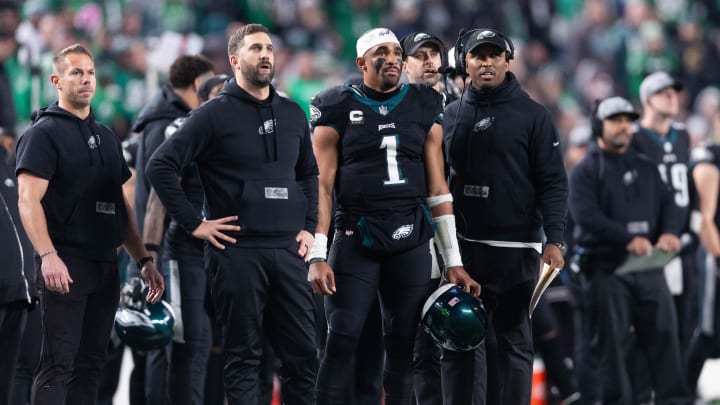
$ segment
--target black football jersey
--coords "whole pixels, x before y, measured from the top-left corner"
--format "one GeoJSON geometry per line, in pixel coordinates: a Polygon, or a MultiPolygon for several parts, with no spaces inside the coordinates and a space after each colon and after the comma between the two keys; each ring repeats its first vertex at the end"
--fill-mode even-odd
{"type": "Polygon", "coordinates": [[[397,209],[409,208],[428,195],[426,180],[423,150],[427,134],[433,124],[442,120],[442,97],[434,90],[426,86],[403,83],[395,95],[384,101],[373,100],[363,93],[359,85],[347,84],[326,90],[314,97],[311,103],[311,122],[313,126],[329,126],[334,128],[340,136],[338,148],[339,156],[335,182],[335,196],[338,201],[339,221],[344,214],[356,215],[385,215],[397,209]]]}
{"type": "Polygon", "coordinates": [[[675,193],[675,202],[678,207],[689,208],[691,194],[688,167],[690,160],[690,141],[689,136],[684,127],[678,124],[673,124],[667,137],[663,138],[648,128],[638,127],[632,139],[631,147],[637,152],[644,155],[657,164],[664,182],[672,187],[675,193]]]}
{"type": "MultiPolygon", "coordinates": [[[[720,145],[712,144],[702,144],[692,150],[692,166],[702,162],[713,164],[720,170],[720,145]]],[[[720,227],[720,209],[716,210],[714,221],[717,226],[720,227]]],[[[720,207],[720,195],[718,195],[718,207],[720,207]]],[[[699,210],[699,206],[694,208],[699,210]]]]}

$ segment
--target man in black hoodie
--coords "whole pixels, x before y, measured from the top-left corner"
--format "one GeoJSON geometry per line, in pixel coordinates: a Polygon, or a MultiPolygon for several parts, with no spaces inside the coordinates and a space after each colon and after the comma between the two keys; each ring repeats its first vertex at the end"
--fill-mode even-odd
{"type": "Polygon", "coordinates": [[[650,255],[654,249],[677,254],[681,246],[679,237],[685,224],[683,213],[674,203],[674,193],[664,181],[653,162],[629,149],[632,137],[632,124],[639,116],[629,101],[620,97],[612,97],[602,101],[593,113],[593,133],[597,142],[571,173],[569,201],[570,211],[575,221],[576,242],[580,253],[580,272],[586,280],[583,293],[589,303],[583,318],[583,328],[589,339],[590,354],[597,363],[595,383],[600,397],[586,399],[621,404],[636,403],[633,383],[626,363],[637,350],[644,353],[650,365],[649,370],[657,404],[693,404],[686,388],[678,340],[675,308],[661,265],[629,271],[618,271],[619,266],[628,258],[650,255]],[[631,335],[634,326],[636,341],[631,335]]]}
{"type": "Polygon", "coordinates": [[[483,344],[475,352],[444,352],[442,364],[443,392],[447,404],[466,405],[472,403],[528,404],[530,400],[533,354],[528,305],[539,273],[540,259],[552,268],[563,268],[562,242],[567,202],[567,181],[557,135],[550,114],[522,90],[515,76],[508,70],[514,54],[512,42],[499,31],[481,28],[461,33],[456,45],[456,69],[471,78],[471,84],[461,98],[446,107],[443,127],[450,179],[464,261],[471,276],[483,286],[482,299],[491,315],[498,348],[483,344]],[[474,354],[480,365],[474,369],[497,378],[498,387],[485,383],[486,376],[480,375],[477,383],[473,376],[474,354]],[[542,240],[547,240],[543,251],[542,240]]]}
{"type": "Polygon", "coordinates": [[[167,131],[172,131],[174,127],[169,127],[176,119],[184,117],[193,109],[200,105],[200,101],[196,91],[205,79],[213,75],[214,68],[211,61],[201,55],[180,55],[173,62],[169,70],[168,81],[141,110],[132,127],[133,132],[142,134],[138,141],[138,148],[136,162],[136,168],[137,176],[135,192],[135,213],[139,231],[143,234],[146,209],[151,186],[145,174],[145,167],[150,158],[157,148],[165,139],[167,131]]]}
{"type": "MultiPolygon", "coordinates": [[[[134,131],[142,132],[138,145],[136,166],[137,176],[135,187],[135,212],[139,221],[138,226],[146,248],[155,259],[162,264],[161,269],[168,281],[168,289],[176,317],[174,342],[170,350],[163,348],[148,352],[146,357],[145,382],[146,402],[151,403],[165,403],[182,404],[186,401],[202,403],[203,383],[210,342],[209,320],[203,305],[206,284],[202,241],[195,239],[166,217],[164,208],[151,187],[145,175],[145,165],[159,145],[175,131],[186,117],[187,113],[201,104],[197,91],[204,80],[213,74],[213,66],[211,61],[201,55],[180,55],[172,63],[169,70],[168,81],[141,111],[133,127],[134,131]]],[[[203,200],[201,185],[195,169],[192,165],[182,175],[183,189],[200,213],[203,200]]]]}
{"type": "Polygon", "coordinates": [[[279,95],[271,83],[274,72],[273,44],[266,28],[257,24],[248,24],[237,30],[229,39],[227,54],[236,76],[225,84],[220,95],[195,109],[168,140],[160,146],[147,165],[147,175],[168,212],[184,230],[196,238],[207,240],[206,263],[211,284],[211,296],[222,331],[226,357],[224,377],[227,398],[230,404],[258,404],[258,367],[261,361],[263,341],[268,338],[282,363],[283,401],[296,404],[311,404],[316,365],[314,308],[304,260],[313,242],[312,236],[317,220],[317,166],[313,155],[308,124],[303,111],[297,104],[279,95]],[[205,195],[204,217],[193,205],[183,191],[177,175],[194,160],[197,167],[205,195]]]}
{"type": "Polygon", "coordinates": [[[143,245],[122,191],[122,184],[131,176],[122,154],[118,138],[106,127],[95,121],[90,106],[96,85],[94,61],[89,51],[78,43],[60,51],[53,58],[53,72],[49,79],[58,91],[58,102],[40,111],[35,122],[20,139],[17,149],[17,172],[19,195],[19,209],[24,228],[36,251],[35,266],[39,282],[43,329],[42,354],[32,393],[32,403],[37,404],[54,404],[59,402],[79,404],[94,403],[119,296],[117,248],[122,244],[141,270],[141,275],[150,286],[147,301],[159,301],[164,289],[163,279],[143,245]]]}

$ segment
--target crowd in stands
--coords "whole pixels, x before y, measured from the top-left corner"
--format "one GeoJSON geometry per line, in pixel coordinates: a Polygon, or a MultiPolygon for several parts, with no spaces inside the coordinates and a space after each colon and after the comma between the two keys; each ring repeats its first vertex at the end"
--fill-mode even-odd
{"type": "MultiPolygon", "coordinates": [[[[165,79],[170,62],[180,53],[201,53],[213,60],[217,72],[230,73],[225,46],[227,34],[245,22],[258,22],[270,27],[276,46],[276,87],[307,109],[310,98],[322,89],[340,83],[356,72],[354,61],[355,38],[371,27],[388,26],[400,37],[415,30],[438,34],[451,49],[461,27],[492,27],[509,33],[519,50],[511,68],[531,95],[550,110],[567,147],[573,130],[589,133],[586,118],[594,100],[621,94],[637,103],[639,82],[648,72],[666,70],[686,84],[682,97],[687,127],[694,139],[720,138],[720,92],[717,68],[720,58],[720,2],[713,0],[512,0],[500,2],[456,0],[449,1],[431,0],[169,0],[151,1],[129,0],[0,0],[0,97],[4,132],[19,134],[29,124],[32,111],[53,101],[54,89],[48,81],[51,54],[72,43],[87,43],[96,56],[98,88],[93,106],[99,120],[110,124],[120,137],[129,136],[129,124],[165,79]]],[[[575,142],[588,138],[576,134],[575,142]]]]}

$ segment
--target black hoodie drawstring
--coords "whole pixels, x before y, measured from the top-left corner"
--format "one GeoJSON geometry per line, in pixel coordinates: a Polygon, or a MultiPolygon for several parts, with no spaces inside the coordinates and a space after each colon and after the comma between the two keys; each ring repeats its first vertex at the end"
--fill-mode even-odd
{"type": "Polygon", "coordinates": [[[101,144],[100,133],[101,133],[100,129],[92,116],[89,116],[88,127],[91,129],[92,135],[95,138],[96,142],[101,165],[104,165],[104,159],[103,154],[101,150],[102,145],[101,144]]]}
{"type": "Polygon", "coordinates": [[[86,140],[84,136],[84,132],[82,128],[82,121],[77,119],[76,123],[78,128],[78,134],[80,137],[82,141],[82,143],[86,148],[89,160],[90,160],[90,165],[93,166],[94,164],[94,160],[92,156],[92,152],[88,144],[88,140],[86,140]]]}
{"type": "Polygon", "coordinates": [[[273,106],[271,102],[270,104],[270,109],[273,128],[272,136],[273,136],[274,155],[272,159],[274,161],[278,161],[278,151],[279,153],[277,131],[278,133],[277,123],[275,119],[273,106]]]}
{"type": "Polygon", "coordinates": [[[275,122],[274,110],[271,103],[270,105],[271,119],[271,124],[272,130],[268,132],[265,128],[265,121],[261,109],[263,107],[257,107],[256,110],[260,123],[260,129],[263,140],[268,161],[278,161],[278,149],[276,121],[275,122]],[[271,135],[272,139],[268,139],[271,135]],[[273,145],[271,146],[270,141],[273,145]]]}
{"type": "Polygon", "coordinates": [[[466,147],[466,172],[467,178],[472,178],[472,165],[471,160],[474,154],[473,144],[475,136],[474,127],[476,122],[477,116],[478,108],[473,108],[473,119],[472,119],[466,147]]]}
{"type": "Polygon", "coordinates": [[[269,161],[270,157],[270,153],[269,146],[267,138],[267,133],[265,129],[265,122],[260,107],[256,108],[257,115],[259,119],[260,125],[260,134],[262,135],[264,147],[265,147],[266,157],[269,161]]]}

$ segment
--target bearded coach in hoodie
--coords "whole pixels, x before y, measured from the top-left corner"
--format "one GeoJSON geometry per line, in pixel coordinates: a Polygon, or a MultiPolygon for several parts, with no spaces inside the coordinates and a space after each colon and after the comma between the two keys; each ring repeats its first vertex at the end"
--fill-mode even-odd
{"type": "Polygon", "coordinates": [[[206,263],[216,315],[221,326],[226,357],[223,379],[229,404],[250,404],[258,402],[259,370],[264,339],[269,339],[282,363],[283,401],[294,404],[311,404],[316,366],[314,311],[311,290],[304,261],[312,244],[317,218],[318,169],[313,154],[308,125],[304,112],[297,104],[279,95],[271,84],[274,72],[273,44],[266,28],[257,24],[247,24],[230,36],[228,47],[229,61],[236,75],[224,85],[221,94],[193,111],[172,136],[160,146],[147,165],[148,178],[170,215],[194,237],[206,240],[206,263]],[[196,163],[205,195],[205,219],[198,214],[181,189],[177,176],[192,160],[196,163]]]}
{"type": "Polygon", "coordinates": [[[461,98],[446,107],[443,128],[447,157],[450,167],[450,188],[455,200],[455,213],[463,260],[470,275],[483,286],[481,297],[492,317],[498,347],[492,347],[487,343],[478,348],[477,358],[497,359],[496,363],[480,364],[475,370],[497,376],[498,387],[473,384],[473,352],[445,352],[442,363],[443,392],[446,404],[528,404],[530,400],[533,354],[528,306],[538,275],[541,260],[552,268],[563,269],[562,240],[567,207],[568,186],[557,135],[550,114],[523,91],[509,67],[515,51],[510,39],[496,30],[481,28],[462,33],[456,48],[456,68],[471,78],[471,84],[461,98]],[[471,401],[473,385],[479,388],[471,401]]]}

